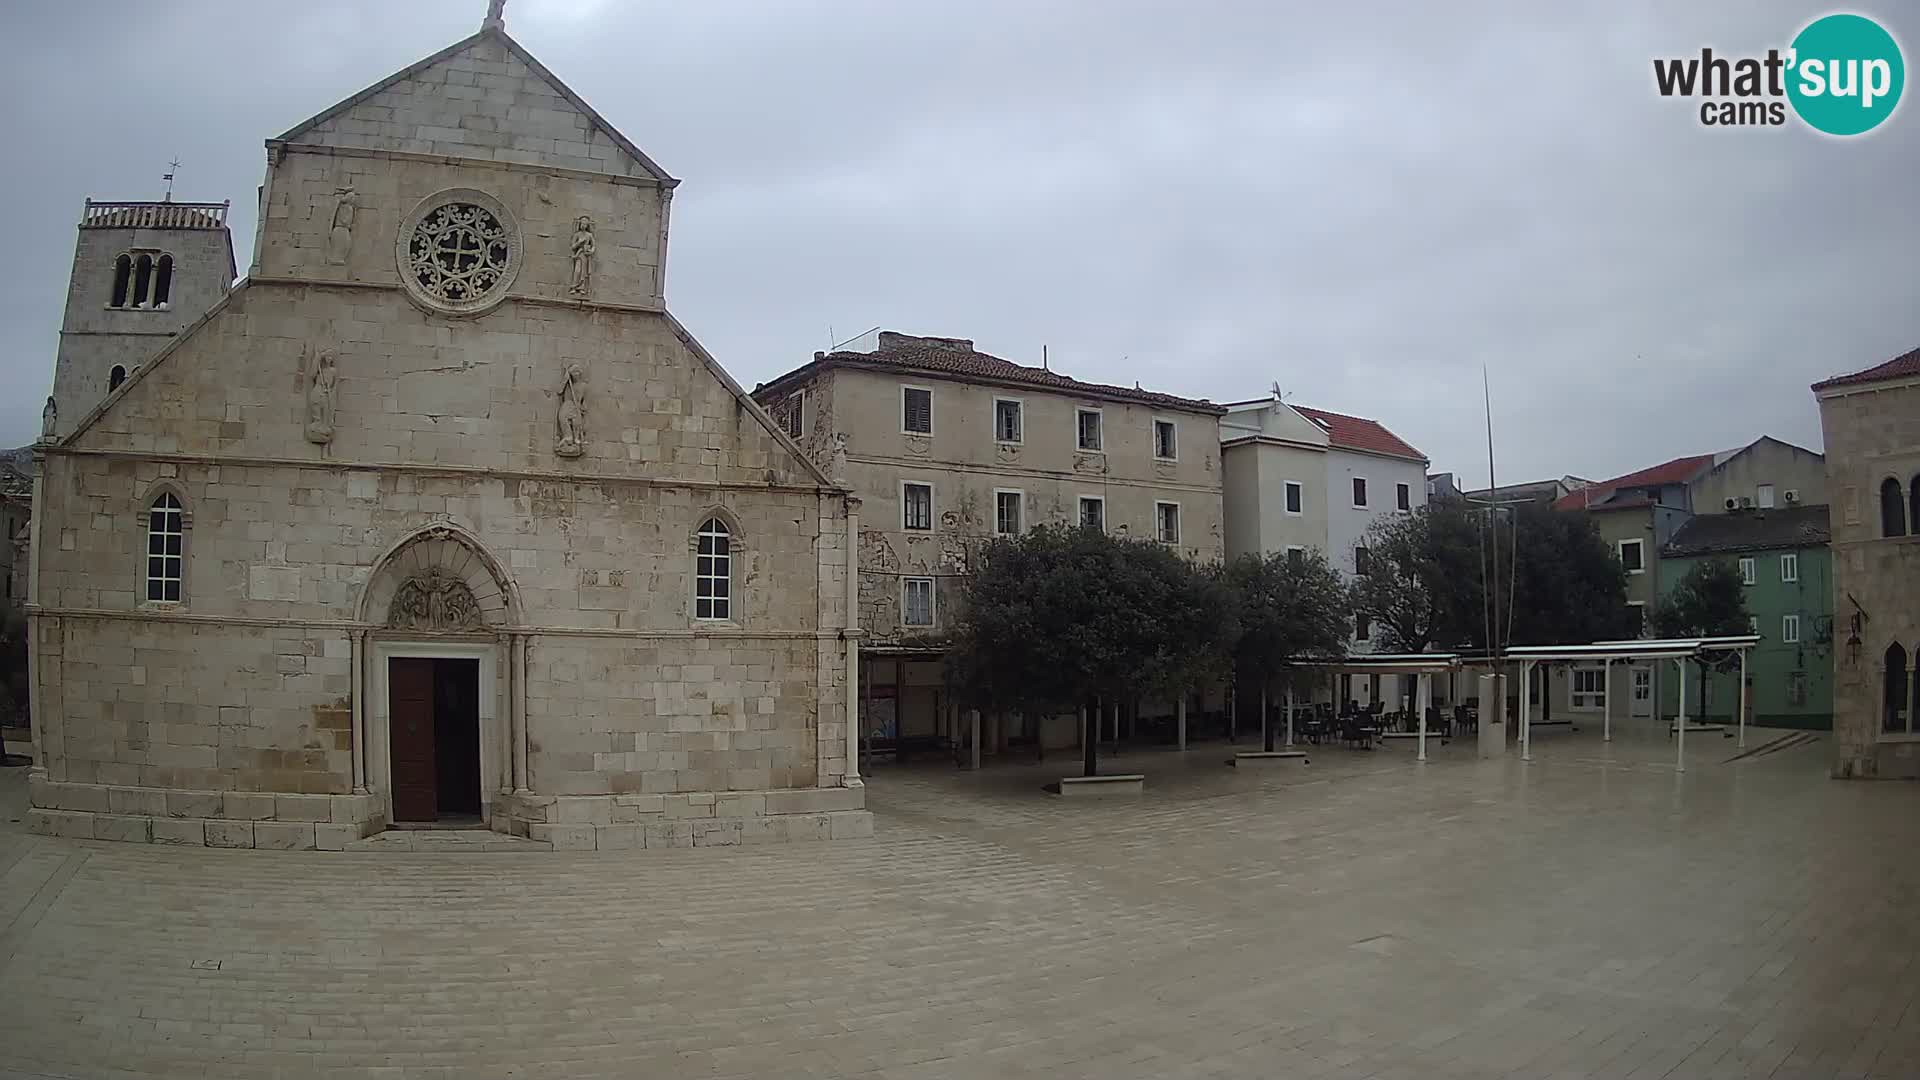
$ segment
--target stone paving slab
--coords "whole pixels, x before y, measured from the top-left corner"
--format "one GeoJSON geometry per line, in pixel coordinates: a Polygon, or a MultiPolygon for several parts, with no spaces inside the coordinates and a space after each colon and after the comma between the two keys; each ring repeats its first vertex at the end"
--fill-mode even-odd
{"type": "Polygon", "coordinates": [[[579,853],[399,855],[372,860],[327,853],[156,848],[30,836],[20,831],[17,781],[0,775],[0,991],[12,1017],[1,1064],[26,1075],[133,1077],[1239,1077],[1393,1078],[1910,1077],[1920,1074],[1919,785],[1828,781],[1828,739],[1728,764],[1732,744],[1702,738],[1679,775],[1664,737],[1601,743],[1596,733],[1556,732],[1536,740],[1536,761],[1478,760],[1467,742],[1440,749],[1421,767],[1407,749],[1317,750],[1307,768],[1247,771],[1223,766],[1223,745],[1115,758],[1111,767],[1150,776],[1139,799],[1064,802],[1040,789],[1073,766],[1070,757],[962,773],[944,767],[884,769],[869,780],[874,839],[800,846],[579,853]]]}
{"type": "Polygon", "coordinates": [[[472,854],[486,852],[549,852],[553,850],[552,842],[513,836],[484,829],[435,829],[431,830],[393,829],[346,843],[343,850],[350,853],[379,852],[407,854],[437,852],[472,854]]]}

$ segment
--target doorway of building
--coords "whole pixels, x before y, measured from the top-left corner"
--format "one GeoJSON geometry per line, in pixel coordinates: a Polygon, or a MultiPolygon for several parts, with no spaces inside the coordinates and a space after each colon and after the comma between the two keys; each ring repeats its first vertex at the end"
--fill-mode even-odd
{"type": "Polygon", "coordinates": [[[1652,713],[1652,668],[1643,666],[1636,666],[1631,669],[1632,673],[1632,687],[1630,715],[1636,717],[1650,717],[1652,713]]]}
{"type": "Polygon", "coordinates": [[[388,669],[390,753],[393,817],[395,824],[480,821],[479,660],[392,656],[388,669]]]}

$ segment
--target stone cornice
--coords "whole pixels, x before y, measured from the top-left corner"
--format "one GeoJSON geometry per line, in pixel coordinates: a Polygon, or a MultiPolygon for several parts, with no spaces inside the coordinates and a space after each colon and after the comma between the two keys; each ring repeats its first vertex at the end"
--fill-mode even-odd
{"type": "MultiPolygon", "coordinates": [[[[664,315],[667,310],[664,303],[644,304],[626,304],[572,297],[545,297],[509,291],[502,304],[515,302],[589,311],[611,311],[640,314],[664,315]]],[[[405,295],[406,289],[397,279],[391,282],[308,277],[297,275],[254,275],[247,279],[250,284],[301,287],[326,287],[391,292],[405,295]]],[[[441,317],[456,320],[485,317],[441,314],[441,317]]]]}
{"type": "Polygon", "coordinates": [[[297,153],[321,156],[338,156],[447,165],[470,169],[490,169],[628,186],[656,188],[667,194],[679,183],[678,179],[661,180],[651,177],[595,172],[549,165],[502,161],[488,158],[447,155],[353,147],[344,147],[268,140],[266,145],[270,153],[297,153]]]}
{"type": "Polygon", "coordinates": [[[578,484],[624,484],[660,488],[711,491],[739,491],[808,494],[839,494],[835,488],[806,485],[706,481],[630,475],[402,462],[378,462],[215,454],[174,453],[73,447],[65,444],[38,443],[36,454],[49,457],[90,457],[117,460],[181,464],[211,467],[230,466],[411,473],[495,479],[507,479],[578,484]]]}
{"type": "Polygon", "coordinates": [[[437,635],[393,631],[383,625],[344,619],[312,619],[214,615],[152,610],[67,608],[27,604],[25,610],[30,617],[93,619],[115,621],[159,622],[188,625],[337,631],[342,634],[367,633],[378,639],[415,641],[444,639],[450,641],[490,638],[503,635],[550,636],[644,640],[686,640],[709,639],[752,640],[841,640],[848,635],[840,628],[805,630],[755,630],[732,627],[710,627],[664,630],[518,625],[488,626],[472,633],[437,635]]]}

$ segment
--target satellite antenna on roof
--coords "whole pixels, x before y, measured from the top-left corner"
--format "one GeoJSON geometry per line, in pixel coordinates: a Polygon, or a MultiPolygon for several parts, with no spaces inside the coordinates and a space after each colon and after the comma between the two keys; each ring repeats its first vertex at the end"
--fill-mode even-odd
{"type": "Polygon", "coordinates": [[[1277,380],[1271,382],[1271,392],[1273,400],[1277,402],[1284,400],[1284,394],[1281,386],[1277,380]]]}

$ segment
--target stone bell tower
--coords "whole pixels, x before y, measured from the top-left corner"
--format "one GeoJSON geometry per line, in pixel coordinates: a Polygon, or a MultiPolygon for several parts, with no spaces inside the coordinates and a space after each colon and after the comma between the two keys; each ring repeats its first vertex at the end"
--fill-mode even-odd
{"type": "Polygon", "coordinates": [[[168,201],[155,202],[86,202],[81,220],[57,356],[53,388],[56,416],[53,434],[66,435],[120,382],[169,344],[180,331],[206,313],[229,290],[237,274],[227,219],[229,204],[168,201]]]}

